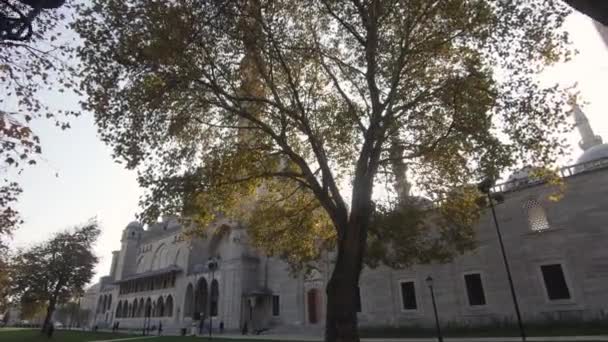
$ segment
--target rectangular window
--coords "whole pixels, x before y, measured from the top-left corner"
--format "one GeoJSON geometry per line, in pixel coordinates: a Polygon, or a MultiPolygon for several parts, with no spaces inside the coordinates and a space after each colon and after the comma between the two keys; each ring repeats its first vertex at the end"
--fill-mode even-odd
{"type": "Polygon", "coordinates": [[[469,305],[474,306],[481,306],[486,304],[486,300],[483,286],[481,276],[478,272],[473,274],[468,274],[464,276],[469,304],[469,305]]]}
{"type": "Polygon", "coordinates": [[[272,312],[273,316],[279,316],[280,314],[280,297],[277,295],[273,295],[272,298],[272,312]]]}
{"type": "Polygon", "coordinates": [[[417,303],[416,299],[415,286],[413,281],[408,281],[406,282],[401,282],[401,286],[402,308],[404,310],[417,310],[417,303]]]}
{"type": "Polygon", "coordinates": [[[563,270],[561,264],[552,264],[548,265],[542,265],[541,270],[545,286],[548,296],[549,300],[565,300],[571,298],[569,289],[567,285],[563,270]]]}

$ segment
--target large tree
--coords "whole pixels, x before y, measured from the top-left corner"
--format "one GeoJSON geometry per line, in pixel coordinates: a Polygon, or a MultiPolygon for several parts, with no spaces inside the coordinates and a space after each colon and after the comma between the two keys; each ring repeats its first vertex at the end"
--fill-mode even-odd
{"type": "Polygon", "coordinates": [[[65,302],[77,294],[82,293],[85,285],[90,282],[94,274],[94,267],[98,260],[92,250],[93,246],[100,232],[96,221],[91,221],[73,230],[57,233],[49,240],[17,252],[11,263],[10,280],[13,296],[23,304],[35,307],[45,305],[46,313],[42,329],[46,329],[57,305],[65,302]]]}
{"type": "Polygon", "coordinates": [[[475,207],[476,189],[469,184],[518,164],[549,165],[564,146],[559,134],[567,129],[563,93],[556,87],[542,88],[534,79],[544,66],[567,57],[566,34],[560,30],[568,9],[553,0],[518,1],[480,0],[247,0],[231,1],[185,0],[171,2],[136,0],[95,0],[83,9],[75,27],[82,38],[82,89],[89,95],[84,108],[93,111],[103,140],[114,148],[115,156],[140,172],[139,182],[150,191],[142,201],[145,216],[152,219],[165,212],[179,212],[204,227],[222,215],[242,222],[258,246],[297,265],[314,261],[323,247],[336,250],[335,266],[327,287],[326,341],[358,341],[356,310],[358,283],[364,263],[401,266],[420,261],[443,260],[472,247],[473,225],[479,213],[475,207]],[[410,188],[434,202],[414,196],[410,188]]]}

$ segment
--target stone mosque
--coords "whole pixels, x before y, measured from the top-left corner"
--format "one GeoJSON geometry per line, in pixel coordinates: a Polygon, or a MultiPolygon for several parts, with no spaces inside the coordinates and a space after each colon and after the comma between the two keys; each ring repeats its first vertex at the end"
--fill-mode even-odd
{"type": "MultiPolygon", "coordinates": [[[[182,228],[176,218],[165,217],[162,221],[145,227],[139,222],[130,222],[123,231],[120,250],[114,251],[109,275],[103,277],[86,294],[88,308],[93,312],[89,326],[110,327],[118,322],[120,328],[141,329],[161,323],[164,331],[176,333],[185,328],[212,326],[216,332],[220,325],[227,331],[261,331],[281,333],[304,331],[322,332],[326,297],[324,289],[332,268],[331,256],[327,256],[308,274],[292,275],[283,261],[267,256],[251,247],[245,229],[229,225],[217,225],[208,239],[184,240],[180,237],[182,228]]],[[[493,190],[504,194],[504,201],[495,207],[522,316],[525,322],[556,320],[592,320],[608,318],[608,145],[595,135],[584,113],[576,105],[573,114],[581,137],[580,146],[584,151],[575,165],[565,166],[558,171],[566,184],[564,197],[558,202],[547,200],[553,189],[542,182],[529,178],[524,170],[513,174],[506,183],[498,185],[493,190]]],[[[430,291],[426,280],[430,275],[442,324],[480,325],[515,320],[514,307],[491,213],[485,211],[476,227],[478,248],[446,264],[417,265],[404,269],[375,268],[363,270],[360,286],[361,302],[359,316],[360,326],[432,326],[434,321],[430,291]]]]}

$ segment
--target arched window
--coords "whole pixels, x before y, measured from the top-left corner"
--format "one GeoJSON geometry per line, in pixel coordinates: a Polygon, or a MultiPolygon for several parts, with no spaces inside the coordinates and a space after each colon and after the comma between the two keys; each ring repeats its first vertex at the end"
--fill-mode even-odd
{"type": "Polygon", "coordinates": [[[122,312],[122,303],[123,302],[119,301],[116,311],[115,316],[117,318],[121,318],[122,312]]]}
{"type": "Polygon", "coordinates": [[[106,310],[107,298],[104,294],[104,296],[102,296],[102,302],[101,309],[101,313],[104,313],[106,310]]]}
{"type": "Polygon", "coordinates": [[[206,316],[207,310],[208,288],[207,282],[203,277],[198,281],[195,293],[195,303],[193,315],[194,320],[201,320],[201,313],[206,316]]]}
{"type": "Polygon", "coordinates": [[[165,309],[164,316],[171,317],[172,317],[173,313],[173,299],[171,295],[169,295],[166,300],[165,305],[165,309]]]}
{"type": "Polygon", "coordinates": [[[128,318],[129,316],[129,305],[128,301],[125,301],[123,304],[123,309],[122,314],[121,314],[123,318],[128,318]]]}
{"type": "Polygon", "coordinates": [[[544,208],[541,205],[537,200],[531,200],[525,203],[524,208],[527,214],[527,217],[530,230],[537,232],[546,230],[550,228],[544,208]]]}
{"type": "Polygon", "coordinates": [[[141,273],[145,271],[145,258],[146,257],[142,256],[138,259],[136,269],[136,273],[141,273]]]}
{"type": "Polygon", "coordinates": [[[137,300],[134,300],[133,305],[132,314],[131,312],[131,317],[136,317],[137,314],[138,304],[137,300]]]}
{"type": "Polygon", "coordinates": [[[108,298],[107,309],[108,310],[112,309],[111,308],[112,300],[112,295],[110,294],[108,298]]]}
{"type": "Polygon", "coordinates": [[[102,308],[103,302],[103,298],[101,295],[98,299],[98,302],[96,312],[99,313],[103,310],[103,306],[102,308]]]}
{"type": "Polygon", "coordinates": [[[168,252],[167,247],[163,244],[157,248],[154,254],[152,261],[152,270],[154,270],[162,268],[167,266],[167,256],[168,252]]]}
{"type": "Polygon", "coordinates": [[[144,303],[143,298],[140,298],[139,301],[138,308],[137,317],[143,317],[144,313],[144,303]]]}
{"type": "Polygon", "coordinates": [[[215,318],[218,314],[219,294],[219,285],[218,280],[214,279],[211,284],[211,289],[210,294],[211,292],[210,301],[210,315],[215,318]]]}
{"type": "Polygon", "coordinates": [[[192,284],[188,284],[186,291],[184,305],[183,304],[184,310],[184,317],[192,317],[194,306],[194,299],[193,288],[192,284]]]}
{"type": "Polygon", "coordinates": [[[151,299],[148,297],[146,301],[144,315],[144,317],[151,317],[152,311],[152,306],[151,299]]]}
{"type": "Polygon", "coordinates": [[[164,301],[162,296],[160,297],[159,297],[157,301],[156,312],[156,317],[163,317],[164,315],[164,301]]]}
{"type": "Polygon", "coordinates": [[[184,248],[182,248],[177,251],[174,261],[174,264],[182,267],[186,267],[186,262],[187,262],[186,258],[187,256],[186,252],[184,248]]]}

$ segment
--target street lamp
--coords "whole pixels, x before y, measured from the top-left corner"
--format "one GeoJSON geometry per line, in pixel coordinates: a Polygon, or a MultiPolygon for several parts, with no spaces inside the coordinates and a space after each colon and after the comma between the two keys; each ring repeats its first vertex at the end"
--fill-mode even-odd
{"type": "Polygon", "coordinates": [[[434,281],[432,277],[430,275],[426,278],[426,282],[429,288],[431,294],[432,304],[433,307],[436,326],[437,336],[439,342],[443,342],[443,337],[441,331],[438,315],[435,298],[433,285],[434,281]]]}
{"type": "MultiPolygon", "coordinates": [[[[214,298],[213,284],[214,282],[214,272],[219,268],[219,262],[218,257],[210,257],[207,263],[208,268],[211,272],[211,279],[210,288],[209,295],[210,293],[209,308],[209,317],[210,321],[209,332],[209,338],[212,339],[213,316],[213,311],[212,313],[214,298]]],[[[214,305],[218,305],[217,303],[214,305]]]]}
{"type": "Polygon", "coordinates": [[[502,236],[496,214],[494,203],[494,199],[502,199],[501,194],[492,194],[491,189],[494,183],[492,179],[487,178],[478,184],[478,189],[483,193],[487,195],[488,200],[491,210],[497,234],[501,252],[507,276],[511,294],[517,319],[521,337],[524,342],[526,341],[526,336],[522,320],[517,298],[513,283],[509,265],[505,251],[502,236]]]}
{"type": "Polygon", "coordinates": [[[0,0],[0,2],[4,5],[3,8],[13,12],[13,17],[6,13],[0,13],[0,41],[7,40],[22,41],[27,40],[33,35],[32,20],[44,9],[55,9],[61,6],[65,3],[65,0],[17,0],[22,3],[32,8],[27,14],[23,13],[21,6],[18,6],[9,2],[11,0],[0,0]]]}

